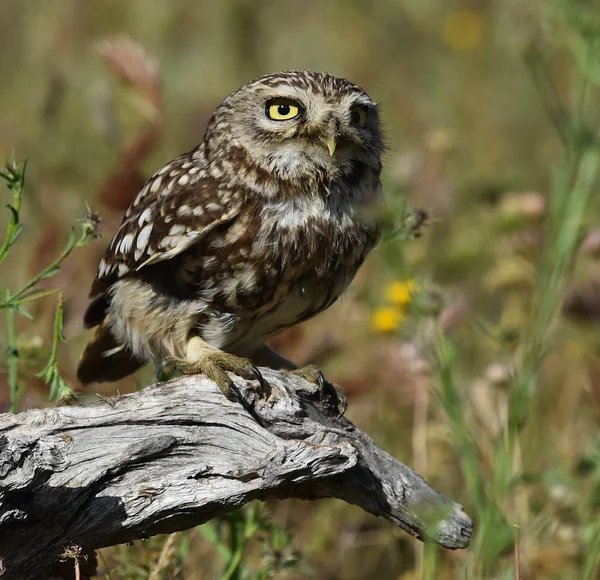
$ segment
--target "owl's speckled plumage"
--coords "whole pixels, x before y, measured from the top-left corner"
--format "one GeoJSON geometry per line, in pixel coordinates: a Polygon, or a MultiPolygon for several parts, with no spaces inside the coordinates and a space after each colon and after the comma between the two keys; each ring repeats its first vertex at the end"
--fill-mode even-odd
{"type": "Polygon", "coordinates": [[[130,206],[101,263],[90,293],[92,302],[85,317],[86,326],[100,326],[84,354],[77,374],[83,383],[119,379],[151,360],[189,358],[191,337],[199,337],[206,345],[235,355],[253,357],[271,336],[328,308],[342,294],[378,238],[373,209],[381,202],[380,176],[382,143],[377,107],[364,91],[348,81],[325,74],[297,71],[267,75],[249,83],[227,97],[216,110],[209,123],[201,145],[177,158],[151,177],[130,206]],[[268,103],[281,98],[298,105],[298,116],[288,120],[274,120],[268,117],[268,103]]]}

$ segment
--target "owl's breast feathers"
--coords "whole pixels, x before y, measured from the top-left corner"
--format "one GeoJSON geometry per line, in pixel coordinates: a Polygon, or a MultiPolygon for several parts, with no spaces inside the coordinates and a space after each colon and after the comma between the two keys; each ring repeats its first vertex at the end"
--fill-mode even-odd
{"type": "Polygon", "coordinates": [[[364,195],[365,183],[351,180],[307,194],[270,200],[247,197],[242,209],[230,222],[212,231],[182,254],[177,276],[182,286],[192,289],[194,294],[208,301],[218,310],[238,312],[243,316],[255,319],[261,312],[274,306],[293,290],[301,290],[308,299],[314,291],[316,304],[325,292],[341,293],[351,280],[368,253],[378,241],[379,231],[374,222],[367,214],[369,207],[378,201],[379,184],[377,175],[367,175],[363,172],[360,176],[369,180],[369,195],[364,195]]]}

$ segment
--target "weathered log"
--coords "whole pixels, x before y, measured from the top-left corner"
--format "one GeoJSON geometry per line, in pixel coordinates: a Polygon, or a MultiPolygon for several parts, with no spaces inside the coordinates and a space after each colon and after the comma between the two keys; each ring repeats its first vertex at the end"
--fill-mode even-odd
{"type": "Polygon", "coordinates": [[[467,547],[472,533],[472,522],[460,505],[448,501],[413,471],[378,448],[370,438],[339,414],[320,388],[290,374],[260,369],[272,390],[268,399],[259,395],[256,384],[233,377],[244,405],[226,400],[214,384],[202,376],[185,377],[152,386],[136,393],[101,400],[87,405],[32,410],[16,415],[0,415],[0,576],[4,579],[39,579],[68,547],[77,546],[90,550],[198,525],[254,499],[281,498],[339,498],[389,520],[417,538],[433,540],[450,549],[467,547]]]}

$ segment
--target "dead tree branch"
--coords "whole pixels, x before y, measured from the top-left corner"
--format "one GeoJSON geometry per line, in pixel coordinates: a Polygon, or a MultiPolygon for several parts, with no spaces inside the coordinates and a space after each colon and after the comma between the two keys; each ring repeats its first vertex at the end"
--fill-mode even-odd
{"type": "Polygon", "coordinates": [[[226,400],[214,384],[200,376],[177,379],[130,394],[85,405],[34,410],[16,415],[0,415],[0,577],[21,580],[40,578],[70,545],[89,550],[195,526],[255,499],[280,498],[339,498],[385,518],[419,539],[432,539],[451,550],[468,546],[473,524],[460,505],[446,500],[413,471],[379,449],[371,439],[333,409],[316,386],[289,374],[261,369],[273,392],[266,401],[258,395],[255,383],[234,378],[245,406],[226,400]]]}

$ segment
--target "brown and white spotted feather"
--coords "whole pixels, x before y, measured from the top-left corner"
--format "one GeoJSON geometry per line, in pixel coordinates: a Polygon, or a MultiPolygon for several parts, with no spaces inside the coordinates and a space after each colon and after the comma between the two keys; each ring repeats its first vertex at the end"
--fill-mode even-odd
{"type": "Polygon", "coordinates": [[[246,85],[222,101],[210,121],[202,144],[171,162],[149,179],[128,210],[100,265],[90,293],[92,302],[84,320],[88,326],[100,326],[81,360],[79,376],[84,383],[113,379],[118,372],[104,370],[118,357],[124,376],[148,360],[184,356],[191,336],[198,335],[211,346],[239,355],[250,355],[271,336],[328,308],[344,291],[380,235],[373,220],[373,210],[381,201],[380,173],[382,144],[376,105],[360,88],[345,80],[321,73],[293,72],[268,75],[246,85]],[[265,115],[265,105],[277,98],[290,99],[301,104],[303,117],[292,123],[275,123],[265,115]],[[365,126],[353,124],[350,112],[358,105],[366,111],[365,126]],[[334,126],[337,147],[333,156],[324,144],[334,126]]]}

